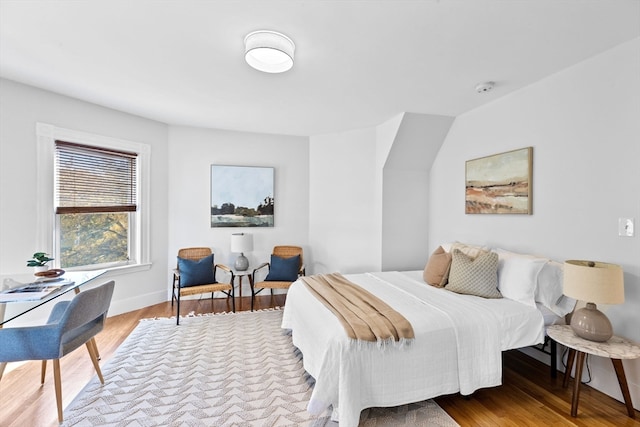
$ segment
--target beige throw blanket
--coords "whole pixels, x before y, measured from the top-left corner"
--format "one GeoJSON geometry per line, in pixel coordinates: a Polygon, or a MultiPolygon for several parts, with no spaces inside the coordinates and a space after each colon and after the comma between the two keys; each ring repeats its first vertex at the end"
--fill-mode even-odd
{"type": "Polygon", "coordinates": [[[413,329],[409,321],[383,301],[359,286],[351,282],[339,273],[308,276],[300,278],[307,286],[312,294],[334,313],[343,326],[349,338],[359,343],[366,342],[376,342],[379,347],[394,343],[401,347],[409,343],[415,338],[413,329]]]}

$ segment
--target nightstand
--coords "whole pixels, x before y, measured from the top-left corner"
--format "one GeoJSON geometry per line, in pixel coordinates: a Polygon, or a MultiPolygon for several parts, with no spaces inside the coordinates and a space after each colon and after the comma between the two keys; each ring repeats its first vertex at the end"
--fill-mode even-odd
{"type": "Polygon", "coordinates": [[[568,360],[562,387],[567,387],[574,361],[577,361],[576,368],[572,401],[571,415],[576,418],[578,405],[583,366],[586,354],[609,358],[613,364],[622,393],[629,417],[635,418],[635,413],[632,403],[623,366],[622,359],[633,359],[640,358],[640,345],[621,337],[615,335],[605,342],[594,342],[578,337],[568,325],[552,325],[547,330],[548,336],[556,342],[569,348],[568,360]]]}
{"type": "Polygon", "coordinates": [[[241,271],[234,268],[232,268],[232,271],[234,275],[234,281],[236,279],[235,278],[239,278],[239,297],[242,297],[242,285],[243,277],[248,277],[248,278],[250,285],[253,279],[252,276],[252,269],[250,268],[241,271]]]}

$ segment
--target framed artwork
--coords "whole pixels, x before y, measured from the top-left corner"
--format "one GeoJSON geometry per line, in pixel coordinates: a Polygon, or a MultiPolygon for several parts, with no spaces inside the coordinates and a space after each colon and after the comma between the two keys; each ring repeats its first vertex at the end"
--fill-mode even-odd
{"type": "Polygon", "coordinates": [[[505,213],[518,214],[532,214],[532,163],[533,147],[529,147],[466,161],[465,172],[465,214],[501,214],[505,213]]]}
{"type": "Polygon", "coordinates": [[[210,209],[211,227],[274,227],[274,168],[268,167],[235,166],[221,165],[211,165],[211,205],[210,209]]]}

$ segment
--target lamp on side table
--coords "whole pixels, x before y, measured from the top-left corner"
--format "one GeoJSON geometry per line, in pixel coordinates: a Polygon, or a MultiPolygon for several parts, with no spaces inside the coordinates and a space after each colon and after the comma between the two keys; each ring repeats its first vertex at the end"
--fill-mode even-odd
{"type": "Polygon", "coordinates": [[[586,302],[586,307],[576,310],[571,317],[571,326],[576,335],[587,340],[599,342],[607,341],[613,334],[612,326],[606,315],[597,309],[596,303],[605,304],[620,304],[624,302],[624,287],[623,270],[619,265],[590,261],[569,260],[564,262],[563,293],[572,298],[586,302]]]}

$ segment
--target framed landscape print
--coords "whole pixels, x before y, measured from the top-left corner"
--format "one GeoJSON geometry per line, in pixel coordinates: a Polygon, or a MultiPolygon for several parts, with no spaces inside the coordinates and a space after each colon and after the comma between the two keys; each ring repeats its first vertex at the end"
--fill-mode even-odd
{"type": "Polygon", "coordinates": [[[274,227],[274,167],[264,167],[211,165],[211,205],[210,209],[211,227],[274,227]]]}
{"type": "Polygon", "coordinates": [[[529,147],[467,161],[465,168],[465,214],[501,214],[505,213],[518,214],[532,214],[532,163],[533,147],[529,147]]]}

